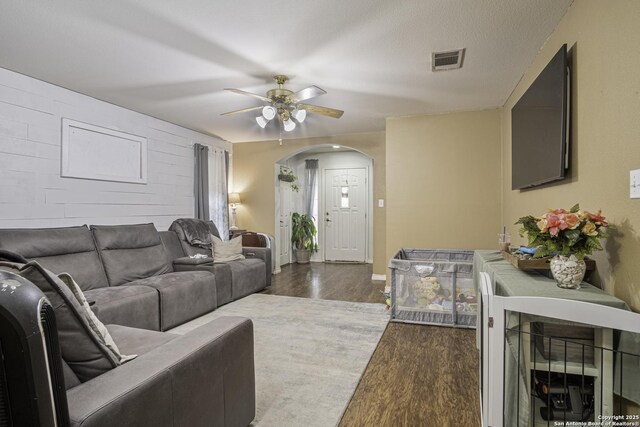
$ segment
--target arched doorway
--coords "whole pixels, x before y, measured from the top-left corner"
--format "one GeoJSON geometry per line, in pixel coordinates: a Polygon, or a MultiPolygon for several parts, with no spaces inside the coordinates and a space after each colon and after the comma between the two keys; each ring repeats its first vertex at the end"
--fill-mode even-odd
{"type": "Polygon", "coordinates": [[[306,147],[279,160],[274,164],[276,176],[283,173],[295,176],[295,181],[275,179],[275,215],[276,247],[278,252],[276,272],[284,265],[295,261],[290,242],[291,228],[290,219],[292,212],[309,213],[314,217],[318,232],[318,252],[311,257],[312,262],[336,261],[341,262],[372,262],[373,254],[373,160],[370,156],[349,147],[323,144],[306,147]],[[317,169],[314,174],[309,169],[314,167],[314,162],[317,169]],[[311,179],[315,175],[315,185],[311,185],[311,179]]]}

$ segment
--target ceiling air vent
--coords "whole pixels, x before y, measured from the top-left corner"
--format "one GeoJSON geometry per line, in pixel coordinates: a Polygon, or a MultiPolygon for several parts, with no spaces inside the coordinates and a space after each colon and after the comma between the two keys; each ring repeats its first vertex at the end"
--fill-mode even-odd
{"type": "Polygon", "coordinates": [[[465,48],[456,50],[440,52],[432,52],[432,71],[439,71],[457,69],[461,68],[463,63],[465,48]]]}

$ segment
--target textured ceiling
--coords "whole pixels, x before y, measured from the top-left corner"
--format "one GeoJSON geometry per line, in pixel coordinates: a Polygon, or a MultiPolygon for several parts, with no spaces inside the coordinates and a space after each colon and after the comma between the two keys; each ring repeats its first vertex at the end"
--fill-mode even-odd
{"type": "Polygon", "coordinates": [[[222,112],[260,105],[258,100],[223,91],[226,86],[262,94],[274,86],[272,75],[282,73],[292,77],[287,87],[295,91],[314,83],[329,92],[309,103],[346,110],[340,120],[310,114],[304,124],[284,138],[321,136],[384,130],[386,117],[493,108],[502,105],[570,4],[572,0],[318,0],[314,1],[200,0],[179,1],[157,0],[64,0],[46,1],[0,0],[0,66],[199,131],[234,142],[274,139],[279,136],[275,123],[263,130],[254,121],[255,112],[234,116],[219,116],[222,112]],[[430,52],[467,47],[464,66],[461,70],[431,73],[430,52]]]}

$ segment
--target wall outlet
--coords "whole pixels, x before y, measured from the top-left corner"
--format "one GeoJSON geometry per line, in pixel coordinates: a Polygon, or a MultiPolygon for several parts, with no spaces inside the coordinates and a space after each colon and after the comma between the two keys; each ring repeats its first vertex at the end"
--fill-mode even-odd
{"type": "Polygon", "coordinates": [[[638,169],[630,171],[630,198],[634,199],[636,198],[640,198],[640,169],[638,169]]]}
{"type": "Polygon", "coordinates": [[[378,207],[382,208],[383,206],[384,208],[384,199],[378,199],[378,207]]]}

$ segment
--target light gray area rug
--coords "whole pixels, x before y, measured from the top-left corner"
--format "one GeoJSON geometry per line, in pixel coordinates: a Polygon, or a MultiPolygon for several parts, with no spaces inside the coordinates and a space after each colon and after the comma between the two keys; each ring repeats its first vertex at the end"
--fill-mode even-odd
{"type": "Polygon", "coordinates": [[[359,303],[255,294],[226,305],[210,313],[174,329],[169,332],[183,334],[216,318],[228,315],[250,317],[254,323],[256,382],[256,418],[252,426],[335,426],[339,421],[377,344],[383,333],[389,317],[383,304],[359,303]]]}

